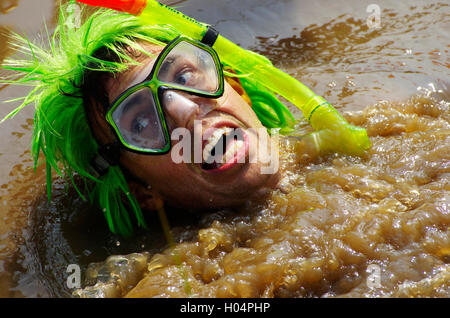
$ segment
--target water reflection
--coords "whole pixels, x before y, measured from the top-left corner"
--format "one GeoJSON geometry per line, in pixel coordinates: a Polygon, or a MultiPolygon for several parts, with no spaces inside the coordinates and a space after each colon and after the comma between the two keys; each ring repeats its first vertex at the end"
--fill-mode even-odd
{"type": "Polygon", "coordinates": [[[365,17],[357,18],[351,14],[343,14],[323,24],[313,24],[306,27],[295,35],[283,38],[278,36],[268,37],[258,37],[259,43],[256,50],[273,60],[276,65],[284,69],[323,96],[340,110],[357,110],[383,99],[394,100],[405,99],[414,94],[418,86],[426,86],[430,82],[436,82],[439,87],[444,88],[448,86],[445,82],[447,76],[441,76],[449,73],[448,36],[444,36],[448,17],[448,3],[433,3],[425,6],[410,6],[403,12],[384,6],[382,12],[381,29],[368,29],[365,17]]]}

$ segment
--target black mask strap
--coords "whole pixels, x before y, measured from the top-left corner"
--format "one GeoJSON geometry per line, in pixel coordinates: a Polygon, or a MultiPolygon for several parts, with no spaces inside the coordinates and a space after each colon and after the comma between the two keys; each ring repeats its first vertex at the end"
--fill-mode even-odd
{"type": "Polygon", "coordinates": [[[97,175],[96,177],[102,176],[106,174],[110,166],[115,166],[119,164],[120,156],[120,144],[117,140],[112,143],[107,144],[99,146],[97,156],[91,160],[90,164],[93,169],[97,175]]]}
{"type": "Polygon", "coordinates": [[[219,34],[215,29],[210,26],[208,26],[208,28],[206,32],[201,41],[202,43],[211,47],[213,46],[219,35],[219,34]]]}

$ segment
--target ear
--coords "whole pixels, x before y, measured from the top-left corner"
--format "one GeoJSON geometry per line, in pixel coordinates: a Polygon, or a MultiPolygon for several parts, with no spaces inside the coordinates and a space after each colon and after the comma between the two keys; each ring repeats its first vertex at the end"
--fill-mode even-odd
{"type": "Polygon", "coordinates": [[[161,196],[156,190],[152,189],[134,181],[128,181],[129,188],[131,193],[135,196],[142,210],[155,211],[159,209],[163,206],[163,201],[161,196]]]}
{"type": "MultiPolygon", "coordinates": [[[[241,82],[239,78],[237,77],[233,77],[225,76],[225,79],[230,85],[245,101],[250,107],[252,104],[251,100],[243,87],[241,82]]],[[[234,70],[230,69],[226,69],[226,71],[236,74],[236,72],[234,70]]]]}

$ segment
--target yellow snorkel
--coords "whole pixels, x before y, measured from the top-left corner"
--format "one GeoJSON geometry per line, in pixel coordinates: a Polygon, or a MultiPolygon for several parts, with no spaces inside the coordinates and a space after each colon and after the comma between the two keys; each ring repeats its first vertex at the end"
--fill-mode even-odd
{"type": "MultiPolygon", "coordinates": [[[[269,60],[242,48],[218,34],[212,47],[215,49],[224,64],[233,65],[234,70],[241,74],[250,74],[257,82],[273,92],[282,96],[298,107],[315,131],[311,136],[319,153],[339,152],[350,155],[362,155],[371,145],[365,129],[351,125],[324,99],[313,92],[297,80],[273,66],[269,60]]],[[[208,25],[199,22],[173,9],[154,0],[76,0],[89,5],[105,7],[139,16],[145,23],[158,24],[168,24],[187,36],[200,41],[208,31],[208,25]]]]}

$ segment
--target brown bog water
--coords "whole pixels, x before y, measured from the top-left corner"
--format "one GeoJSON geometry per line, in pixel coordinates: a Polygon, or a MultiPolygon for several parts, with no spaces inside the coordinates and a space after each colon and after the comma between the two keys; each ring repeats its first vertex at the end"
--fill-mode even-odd
{"type": "MultiPolygon", "coordinates": [[[[40,167],[33,172],[29,149],[33,110],[27,109],[13,120],[1,124],[0,159],[0,297],[68,297],[74,292],[66,284],[68,264],[80,264],[83,276],[83,289],[75,291],[75,296],[184,297],[359,297],[363,296],[414,297],[450,297],[450,211],[449,207],[450,135],[449,47],[450,7],[445,1],[376,1],[381,10],[380,28],[368,29],[366,4],[355,0],[338,3],[333,1],[257,0],[211,2],[206,0],[177,1],[176,5],[189,15],[214,25],[223,34],[241,45],[266,55],[279,67],[295,77],[331,103],[352,123],[366,128],[373,144],[369,152],[361,158],[336,155],[317,157],[306,139],[291,137],[281,139],[282,191],[276,191],[259,202],[250,202],[239,210],[223,210],[202,214],[173,210],[166,211],[176,244],[169,249],[157,216],[149,215],[150,231],[140,232],[132,239],[124,240],[109,233],[101,213],[81,200],[65,180],[54,178],[53,201],[46,202],[44,170],[40,167]]],[[[0,0],[0,28],[5,34],[11,29],[22,32],[37,40],[44,20],[52,27],[57,9],[52,1],[0,0]]],[[[26,88],[1,87],[0,100],[21,96],[26,88]]],[[[0,59],[12,53],[1,34],[0,59]]],[[[308,125],[300,119],[299,136],[309,131],[308,125]]],[[[12,105],[2,105],[0,116],[13,109],[12,105]]],[[[299,120],[302,115],[292,107],[299,120]]]]}

